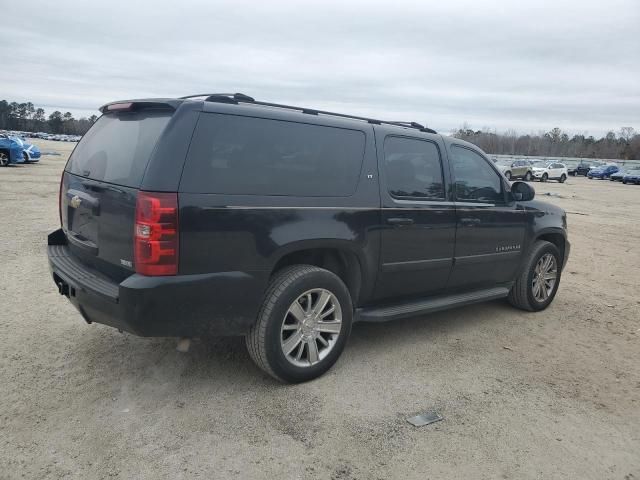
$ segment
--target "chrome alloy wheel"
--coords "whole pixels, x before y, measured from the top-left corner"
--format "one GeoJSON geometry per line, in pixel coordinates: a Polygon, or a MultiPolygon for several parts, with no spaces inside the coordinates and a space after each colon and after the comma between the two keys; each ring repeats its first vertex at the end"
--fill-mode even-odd
{"type": "Polygon", "coordinates": [[[342,310],[336,296],[326,289],[312,289],[302,294],[291,304],[284,317],[281,329],[281,348],[288,361],[297,367],[307,367],[315,365],[324,359],[334,347],[340,334],[342,326],[342,310]]]}
{"type": "Polygon", "coordinates": [[[538,260],[534,269],[534,273],[532,283],[532,293],[537,302],[543,302],[547,300],[553,291],[557,280],[558,270],[555,256],[550,253],[547,253],[538,260]]]}
{"type": "Polygon", "coordinates": [[[0,166],[8,166],[9,164],[9,158],[7,154],[3,152],[0,152],[0,166]]]}

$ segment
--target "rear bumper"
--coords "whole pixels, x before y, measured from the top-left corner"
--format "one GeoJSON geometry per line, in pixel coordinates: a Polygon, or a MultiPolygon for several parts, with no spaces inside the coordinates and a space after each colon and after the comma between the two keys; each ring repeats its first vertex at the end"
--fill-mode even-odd
{"type": "Polygon", "coordinates": [[[261,274],[255,275],[244,272],[223,272],[211,274],[155,277],[133,274],[119,284],[79,261],[69,250],[63,230],[58,230],[49,235],[48,257],[51,274],[59,292],[67,297],[88,323],[96,322],[141,336],[180,336],[189,337],[207,335],[244,335],[255,321],[262,298],[265,284],[261,274]]]}

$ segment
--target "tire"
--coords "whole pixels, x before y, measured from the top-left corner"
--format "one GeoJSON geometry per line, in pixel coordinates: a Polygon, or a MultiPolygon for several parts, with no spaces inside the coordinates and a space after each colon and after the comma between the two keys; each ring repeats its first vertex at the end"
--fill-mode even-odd
{"type": "Polygon", "coordinates": [[[564,175],[563,173],[559,179],[559,182],[562,183],[564,183],[565,182],[567,177],[566,177],[565,173],[564,175]]]}
{"type": "Polygon", "coordinates": [[[506,179],[510,181],[512,176],[510,171],[506,171],[504,174],[506,178],[506,179]]]}
{"type": "Polygon", "coordinates": [[[622,183],[626,185],[627,184],[627,180],[624,180],[623,178],[622,183]]]}
{"type": "Polygon", "coordinates": [[[332,367],[343,351],[351,330],[353,315],[352,301],[348,289],[339,277],[327,270],[309,265],[296,265],[283,269],[274,276],[268,287],[256,322],[245,338],[249,354],[256,365],[273,377],[283,382],[296,383],[308,381],[320,376],[332,367]],[[325,308],[320,306],[324,292],[330,294],[325,308]],[[332,332],[318,332],[313,325],[324,325],[324,330],[331,328],[332,332]],[[320,307],[320,317],[314,316],[310,307],[320,307]],[[284,350],[288,347],[293,346],[289,353],[284,350]],[[292,313],[292,309],[298,312],[297,316],[292,313]],[[337,325],[340,331],[334,331],[337,325]],[[315,344],[315,356],[312,351],[315,344]],[[323,337],[323,344],[318,337],[323,337]],[[301,316],[303,321],[297,320],[301,316]],[[324,321],[320,319],[324,315],[324,321]]]}
{"type": "Polygon", "coordinates": [[[527,172],[524,177],[524,181],[528,182],[531,181],[532,181],[533,177],[531,171],[527,171],[527,172]]]}
{"type": "Polygon", "coordinates": [[[511,305],[517,308],[528,311],[540,311],[546,309],[553,300],[556,294],[561,278],[561,268],[562,262],[559,250],[554,244],[546,241],[539,240],[534,243],[531,249],[524,264],[521,272],[517,278],[508,296],[508,300],[511,305]],[[534,291],[534,279],[539,283],[541,279],[536,279],[536,266],[549,254],[555,263],[555,280],[552,286],[543,280],[543,287],[539,290],[539,294],[537,297],[534,291]]]}
{"type": "Polygon", "coordinates": [[[26,164],[30,163],[30,159],[27,153],[25,152],[23,152],[24,163],[26,164]]]}
{"type": "Polygon", "coordinates": [[[548,174],[546,173],[544,173],[541,178],[540,181],[543,182],[547,182],[548,178],[548,174]]]}
{"type": "Polygon", "coordinates": [[[4,152],[0,152],[0,166],[2,166],[7,167],[9,164],[9,158],[8,154],[4,152]]]}

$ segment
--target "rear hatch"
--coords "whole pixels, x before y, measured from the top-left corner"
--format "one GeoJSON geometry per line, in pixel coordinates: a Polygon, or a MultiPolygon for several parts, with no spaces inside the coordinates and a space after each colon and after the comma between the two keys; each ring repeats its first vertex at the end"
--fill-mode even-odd
{"type": "Polygon", "coordinates": [[[173,114],[173,109],[136,107],[130,106],[128,110],[108,112],[101,116],[76,147],[67,163],[60,187],[60,211],[62,226],[73,254],[89,265],[119,282],[134,272],[134,230],[136,199],[146,168],[154,149],[173,114]]]}

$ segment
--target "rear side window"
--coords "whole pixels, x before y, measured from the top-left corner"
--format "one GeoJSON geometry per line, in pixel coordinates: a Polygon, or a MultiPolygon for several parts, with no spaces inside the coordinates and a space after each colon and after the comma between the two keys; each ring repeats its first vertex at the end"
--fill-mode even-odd
{"type": "Polygon", "coordinates": [[[301,196],[348,196],[354,193],[359,179],[364,152],[365,134],[359,131],[276,120],[229,115],[203,113],[200,117],[191,144],[181,182],[181,191],[195,193],[301,196]]]}
{"type": "Polygon", "coordinates": [[[170,120],[172,111],[149,110],[132,112],[110,113],[102,116],[81,140],[69,160],[67,171],[74,174],[101,181],[132,187],[139,187],[150,156],[162,132],[170,120]]]}
{"type": "Polygon", "coordinates": [[[386,181],[389,192],[393,197],[423,200],[439,200],[444,199],[444,191],[442,170],[439,150],[433,142],[394,136],[386,138],[384,145],[386,181]]]}

